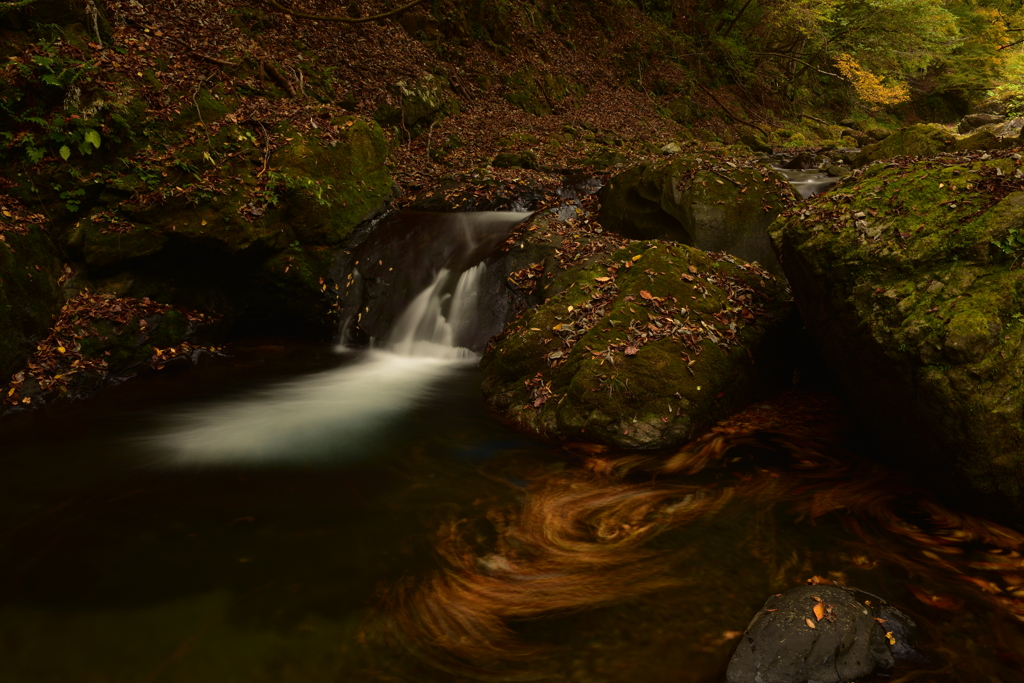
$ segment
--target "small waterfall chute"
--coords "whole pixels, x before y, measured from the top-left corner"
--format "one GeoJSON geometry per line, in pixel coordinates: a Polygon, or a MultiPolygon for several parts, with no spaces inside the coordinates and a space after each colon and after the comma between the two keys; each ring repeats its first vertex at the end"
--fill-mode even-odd
{"type": "MultiPolygon", "coordinates": [[[[402,310],[380,348],[371,349],[342,367],[271,387],[258,395],[171,417],[169,428],[149,441],[169,454],[172,465],[227,465],[342,457],[364,454],[385,425],[429,397],[433,386],[446,375],[479,359],[469,340],[479,337],[484,301],[480,293],[488,268],[482,260],[466,268],[467,252],[456,252],[402,310]]],[[[466,239],[466,249],[480,255],[480,241],[466,239]]],[[[517,220],[506,220],[503,236],[524,215],[512,214],[517,220]]],[[[462,216],[454,224],[461,229],[473,223],[462,216]]],[[[489,243],[494,243],[496,233],[488,234],[489,243]]]]}

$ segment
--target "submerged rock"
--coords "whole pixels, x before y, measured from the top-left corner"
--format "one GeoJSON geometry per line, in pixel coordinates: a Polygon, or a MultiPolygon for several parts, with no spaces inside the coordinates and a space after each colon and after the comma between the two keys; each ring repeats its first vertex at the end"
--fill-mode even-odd
{"type": "Polygon", "coordinates": [[[670,239],[708,251],[724,251],[748,261],[756,261],[773,272],[781,272],[765,231],[793,195],[786,180],[772,169],[762,167],[738,168],[724,164],[719,167],[692,157],[678,157],[672,160],[640,165],[616,175],[599,193],[602,204],[599,217],[602,226],[631,239],[670,239]]]}
{"type": "Polygon", "coordinates": [[[818,585],[800,587],[769,598],[745,631],[729,663],[726,676],[726,683],[843,683],[892,669],[896,661],[891,648],[909,648],[905,640],[908,628],[913,622],[893,608],[877,600],[864,600],[863,595],[836,586],[818,585]]]}
{"type": "Polygon", "coordinates": [[[1010,156],[985,161],[932,159],[899,167],[874,165],[772,226],[772,235],[809,332],[858,411],[896,461],[910,467],[940,492],[966,499],[989,513],[1020,521],[1024,508],[1024,283],[1024,183],[1020,160],[1010,156]]]}
{"type": "Polygon", "coordinates": [[[489,345],[481,364],[484,375],[483,390],[489,402],[514,424],[549,439],[595,441],[620,447],[649,448],[680,444],[725,415],[736,412],[769,388],[779,368],[769,360],[792,307],[787,288],[764,270],[724,254],[710,254],[684,245],[649,241],[634,243],[560,275],[560,291],[541,305],[528,310],[489,345]]]}

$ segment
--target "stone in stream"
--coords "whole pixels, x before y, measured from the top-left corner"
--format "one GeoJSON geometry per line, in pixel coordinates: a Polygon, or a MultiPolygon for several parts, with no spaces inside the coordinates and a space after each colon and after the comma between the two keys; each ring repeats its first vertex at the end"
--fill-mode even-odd
{"type": "Polygon", "coordinates": [[[544,303],[529,309],[490,344],[482,359],[483,390],[488,402],[513,424],[550,440],[592,441],[625,448],[652,448],[682,444],[716,421],[745,407],[791,372],[780,360],[792,306],[785,285],[763,270],[725,254],[710,254],[684,245],[658,241],[639,241],[602,255],[558,275],[559,289],[544,303]]]}
{"type": "Polygon", "coordinates": [[[908,468],[943,495],[1018,525],[1024,517],[1024,271],[1024,193],[1021,189],[1022,161],[1009,151],[940,158],[897,166],[876,164],[854,175],[771,227],[771,233],[808,330],[854,408],[895,463],[908,468]]]}
{"type": "Polygon", "coordinates": [[[912,652],[908,633],[914,622],[879,599],[865,599],[865,594],[826,584],[796,588],[770,598],[747,627],[729,663],[726,676],[726,683],[846,683],[874,673],[891,670],[896,662],[895,653],[912,652]]]}

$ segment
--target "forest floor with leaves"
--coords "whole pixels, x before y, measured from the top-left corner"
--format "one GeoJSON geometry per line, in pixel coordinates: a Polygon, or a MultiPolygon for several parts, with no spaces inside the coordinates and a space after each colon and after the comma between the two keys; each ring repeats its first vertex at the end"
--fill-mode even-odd
{"type": "MultiPolygon", "coordinates": [[[[417,7],[401,17],[351,26],[295,18],[279,13],[254,9],[255,5],[225,1],[197,2],[171,1],[152,11],[131,0],[112,0],[106,3],[114,29],[114,47],[92,43],[93,55],[107,81],[137,81],[144,85],[152,116],[171,118],[192,104],[201,90],[219,88],[239,99],[233,119],[257,121],[268,128],[284,120],[300,131],[316,135],[334,115],[351,113],[370,118],[382,103],[395,104],[392,85],[431,74],[444,76],[458,97],[461,112],[436,120],[428,132],[412,138],[399,129],[386,130],[391,148],[391,171],[405,192],[433,186],[443,179],[478,179],[483,176],[541,186],[556,184],[564,175],[534,169],[489,167],[497,153],[533,148],[540,169],[577,169],[596,146],[592,141],[564,134],[567,129],[605,135],[625,163],[639,161],[670,141],[719,138],[728,142],[750,129],[727,123],[730,115],[704,92],[694,89],[693,97],[704,110],[720,112],[685,126],[666,116],[665,106],[678,95],[654,95],[651,90],[690,91],[689,75],[677,64],[661,59],[654,70],[625,69],[631,51],[657,38],[652,20],[634,8],[617,9],[628,16],[610,31],[602,27],[602,16],[574,15],[571,48],[567,35],[529,25],[528,17],[513,15],[503,29],[508,32],[501,45],[467,38],[419,40],[408,29],[429,20],[417,7]],[[480,83],[529,67],[568,78],[586,91],[555,104],[551,115],[537,116],[517,108],[503,98],[508,89],[498,82],[485,89],[480,83]],[[452,138],[461,144],[439,162],[431,159],[431,149],[452,138]],[[251,61],[260,66],[253,74],[242,67],[251,61]]],[[[331,3],[315,0],[298,4],[306,11],[330,13],[331,3]]],[[[363,16],[385,10],[381,1],[358,2],[363,16]]],[[[742,113],[766,125],[771,114],[747,110],[742,113]]],[[[723,89],[717,99],[731,101],[733,94],[723,89]]]]}

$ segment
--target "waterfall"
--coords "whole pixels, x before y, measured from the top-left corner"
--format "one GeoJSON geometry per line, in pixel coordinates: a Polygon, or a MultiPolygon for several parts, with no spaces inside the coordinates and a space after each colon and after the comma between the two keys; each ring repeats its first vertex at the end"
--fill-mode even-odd
{"type": "MultiPolygon", "coordinates": [[[[465,228],[475,226],[465,214],[457,216],[452,224],[465,233],[460,249],[453,252],[428,282],[401,311],[380,347],[352,354],[350,362],[338,368],[269,387],[259,394],[170,417],[164,430],[146,442],[167,456],[163,461],[174,466],[223,466],[363,456],[393,421],[430,397],[433,386],[447,375],[476,363],[480,354],[471,348],[489,326],[482,321],[485,302],[480,291],[488,272],[484,260],[462,270],[475,253],[482,259],[497,237],[499,244],[514,224],[524,219],[525,214],[511,214],[498,224],[493,214],[487,215],[487,239],[465,228]]],[[[366,259],[372,265],[384,258],[366,259]]]]}
{"type": "Polygon", "coordinates": [[[479,287],[486,268],[483,262],[461,273],[458,278],[453,293],[446,293],[446,289],[453,277],[448,269],[441,269],[429,286],[414,298],[398,320],[388,340],[389,346],[394,353],[405,356],[462,359],[475,358],[479,355],[460,345],[459,340],[464,338],[472,329],[478,318],[479,287]]]}

